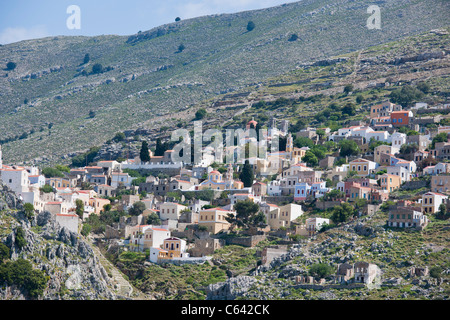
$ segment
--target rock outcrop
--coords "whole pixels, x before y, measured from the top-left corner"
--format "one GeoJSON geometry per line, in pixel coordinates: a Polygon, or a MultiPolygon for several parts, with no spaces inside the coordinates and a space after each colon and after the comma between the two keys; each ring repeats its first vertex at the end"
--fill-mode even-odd
{"type": "MultiPolygon", "coordinates": [[[[1,188],[0,195],[0,205],[4,205],[4,211],[0,213],[0,221],[8,221],[10,232],[2,238],[0,233],[0,241],[10,248],[11,260],[22,258],[31,262],[34,268],[45,272],[48,277],[47,287],[41,299],[48,300],[71,299],[89,300],[116,299],[113,283],[95,255],[91,247],[79,234],[71,232],[66,228],[61,226],[54,220],[49,212],[42,212],[29,221],[25,218],[21,212],[13,208],[21,208],[22,204],[20,200],[12,196],[10,192],[1,188]],[[17,229],[22,227],[26,245],[21,248],[18,242],[17,229]]],[[[3,286],[0,291],[0,300],[7,299],[27,299],[26,294],[14,286],[3,286]]],[[[3,227],[7,224],[3,223],[3,227]]]]}

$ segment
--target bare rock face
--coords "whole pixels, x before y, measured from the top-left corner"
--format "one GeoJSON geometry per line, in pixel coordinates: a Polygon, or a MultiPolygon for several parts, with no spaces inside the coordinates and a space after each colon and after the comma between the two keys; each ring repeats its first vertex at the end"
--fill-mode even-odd
{"type": "Polygon", "coordinates": [[[242,295],[246,293],[257,280],[255,278],[248,276],[237,276],[239,277],[229,279],[225,282],[214,284],[209,285],[207,289],[207,300],[233,300],[242,295]]]}

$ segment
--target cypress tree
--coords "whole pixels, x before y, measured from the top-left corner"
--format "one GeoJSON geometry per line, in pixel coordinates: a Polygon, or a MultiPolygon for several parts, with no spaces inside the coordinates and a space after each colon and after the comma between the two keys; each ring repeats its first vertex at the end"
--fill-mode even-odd
{"type": "Polygon", "coordinates": [[[244,183],[244,187],[251,187],[253,183],[254,177],[253,170],[249,162],[249,160],[246,160],[241,173],[240,176],[241,181],[244,183]]]}
{"type": "Polygon", "coordinates": [[[155,156],[163,156],[165,151],[165,145],[162,143],[160,138],[158,138],[156,143],[155,156]]]}
{"type": "Polygon", "coordinates": [[[143,141],[142,146],[140,152],[140,160],[143,162],[148,162],[150,161],[150,157],[149,153],[148,144],[146,141],[143,141]]]}

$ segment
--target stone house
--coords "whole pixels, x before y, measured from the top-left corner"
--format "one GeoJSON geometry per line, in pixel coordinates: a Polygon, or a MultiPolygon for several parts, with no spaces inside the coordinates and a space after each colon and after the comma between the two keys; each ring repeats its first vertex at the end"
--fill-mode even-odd
{"type": "Polygon", "coordinates": [[[428,223],[428,218],[420,210],[422,209],[419,207],[403,207],[397,206],[397,208],[389,211],[388,216],[387,224],[389,227],[406,228],[415,228],[420,230],[426,227],[428,223]]]}
{"type": "Polygon", "coordinates": [[[70,231],[76,233],[78,233],[79,221],[79,216],[76,214],[56,214],[56,220],[59,224],[61,227],[65,227],[70,231]]]}
{"type": "Polygon", "coordinates": [[[428,276],[429,272],[429,270],[427,266],[423,267],[412,267],[409,271],[410,278],[411,277],[424,277],[428,276]]]}
{"type": "Polygon", "coordinates": [[[336,157],[330,156],[326,156],[325,158],[319,161],[319,167],[323,168],[321,169],[326,169],[333,168],[336,160],[336,157]]]}
{"type": "Polygon", "coordinates": [[[192,257],[201,257],[213,254],[215,250],[223,248],[226,242],[222,239],[207,238],[205,239],[195,239],[194,246],[193,248],[189,249],[189,252],[192,257]]]}
{"type": "Polygon", "coordinates": [[[274,259],[282,255],[287,253],[287,246],[285,245],[277,245],[275,246],[269,246],[264,248],[261,253],[261,264],[264,265],[269,265],[273,259],[274,259]]]}
{"type": "Polygon", "coordinates": [[[431,178],[431,191],[436,192],[447,192],[450,188],[450,174],[442,174],[431,178]]]}
{"type": "Polygon", "coordinates": [[[336,281],[339,283],[346,283],[351,279],[354,277],[354,269],[353,265],[346,263],[342,263],[344,264],[339,264],[338,267],[336,277],[336,281]]]}
{"type": "Polygon", "coordinates": [[[427,149],[431,141],[429,138],[422,135],[409,135],[411,136],[407,136],[406,143],[407,144],[414,144],[418,145],[419,149],[419,150],[423,150],[427,149]]]}
{"type": "Polygon", "coordinates": [[[252,191],[255,196],[265,196],[267,193],[267,184],[266,184],[262,182],[257,182],[252,185],[252,191]]]}
{"type": "Polygon", "coordinates": [[[356,262],[354,265],[354,282],[357,283],[361,283],[370,284],[374,281],[377,274],[378,269],[377,265],[365,262],[356,262]]]}
{"type": "Polygon", "coordinates": [[[433,150],[431,150],[432,155],[438,160],[450,160],[450,142],[438,142],[436,143],[435,144],[435,149],[433,150]]]}

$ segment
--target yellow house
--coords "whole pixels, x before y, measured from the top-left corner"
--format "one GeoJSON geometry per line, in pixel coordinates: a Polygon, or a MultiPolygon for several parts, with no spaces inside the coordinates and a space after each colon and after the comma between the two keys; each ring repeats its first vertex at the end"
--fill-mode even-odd
{"type": "Polygon", "coordinates": [[[186,241],[176,237],[171,237],[163,240],[163,248],[167,253],[165,257],[163,258],[168,258],[168,259],[177,257],[181,257],[182,255],[186,250],[186,241]]]}
{"type": "Polygon", "coordinates": [[[358,176],[366,176],[370,174],[374,170],[377,168],[378,164],[375,162],[367,160],[367,159],[360,158],[354,160],[349,163],[349,170],[352,171],[356,171],[358,176]]]}
{"type": "Polygon", "coordinates": [[[218,171],[217,170],[213,170],[208,174],[208,178],[200,184],[197,186],[197,190],[204,190],[206,189],[219,190],[221,191],[229,189],[241,189],[244,187],[242,182],[240,181],[234,180],[231,178],[229,178],[225,180],[223,179],[223,175],[218,171]]]}
{"type": "Polygon", "coordinates": [[[47,184],[55,188],[70,188],[75,186],[69,179],[61,178],[49,178],[47,179],[46,180],[46,184],[47,184]]]}
{"type": "Polygon", "coordinates": [[[292,222],[304,213],[303,212],[301,205],[293,204],[292,203],[284,206],[275,208],[272,210],[270,210],[267,216],[268,223],[272,230],[276,230],[282,227],[290,227],[292,222]]]}
{"type": "Polygon", "coordinates": [[[208,232],[215,234],[223,230],[229,230],[230,224],[225,218],[230,214],[234,215],[234,212],[226,210],[219,208],[210,208],[212,209],[201,210],[199,214],[199,220],[198,225],[206,227],[208,232]]]}
{"type": "Polygon", "coordinates": [[[90,204],[94,209],[94,213],[98,215],[103,209],[103,206],[107,204],[110,204],[110,202],[108,199],[98,198],[91,198],[90,200],[90,204]]]}
{"type": "Polygon", "coordinates": [[[399,188],[401,184],[401,180],[400,176],[389,174],[384,174],[380,176],[380,185],[382,189],[391,192],[399,188]]]}

